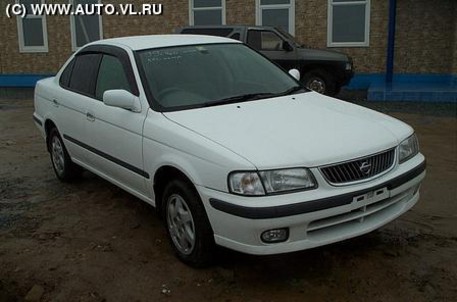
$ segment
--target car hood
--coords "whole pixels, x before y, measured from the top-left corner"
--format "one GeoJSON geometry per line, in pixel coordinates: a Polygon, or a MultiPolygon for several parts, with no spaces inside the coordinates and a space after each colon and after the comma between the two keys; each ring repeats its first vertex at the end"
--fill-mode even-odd
{"type": "Polygon", "coordinates": [[[297,48],[297,50],[298,54],[306,60],[316,60],[337,61],[341,61],[345,62],[349,61],[349,59],[347,55],[343,53],[335,51],[307,48],[297,48]]]}
{"type": "Polygon", "coordinates": [[[248,102],[164,113],[168,119],[225,147],[251,162],[257,169],[268,169],[300,166],[313,167],[342,161],[368,155],[394,147],[413,132],[412,128],[400,121],[380,113],[342,101],[330,98],[314,92],[248,102]]]}

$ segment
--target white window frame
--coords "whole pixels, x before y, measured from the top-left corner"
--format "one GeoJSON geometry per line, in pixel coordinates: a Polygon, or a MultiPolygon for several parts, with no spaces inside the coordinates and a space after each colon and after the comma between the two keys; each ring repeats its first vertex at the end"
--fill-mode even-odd
{"type": "MultiPolygon", "coordinates": [[[[70,17],[70,27],[71,35],[72,51],[74,52],[80,49],[81,47],[82,46],[77,47],[76,30],[76,23],[75,25],[76,16],[72,15],[70,17]]],[[[96,16],[99,18],[99,30],[100,40],[103,39],[103,25],[102,18],[101,14],[96,16]]],[[[69,4],[74,4],[74,0],[69,0],[69,4]]],[[[99,5],[101,2],[101,0],[98,0],[99,5]]]]}
{"type": "Polygon", "coordinates": [[[327,47],[369,47],[370,35],[370,26],[371,4],[371,0],[357,1],[352,1],[348,0],[343,2],[333,2],[333,0],[328,0],[328,11],[327,34],[327,47]],[[361,42],[332,42],[333,32],[333,6],[343,6],[345,5],[365,5],[365,41],[361,42]]]}
{"type": "MultiPolygon", "coordinates": [[[[23,28],[23,20],[24,20],[21,16],[17,16],[17,25],[18,33],[19,49],[20,53],[47,53],[49,50],[48,45],[47,24],[45,15],[40,16],[28,14],[26,17],[28,19],[42,19],[43,39],[43,46],[26,46],[24,37],[23,28]]],[[[16,0],[15,3],[18,4],[20,3],[19,0],[16,0]]],[[[41,0],[41,3],[44,4],[46,0],[41,0]]]]}
{"type": "Polygon", "coordinates": [[[195,19],[194,12],[196,11],[215,10],[221,10],[222,18],[221,17],[222,23],[222,25],[226,25],[226,0],[221,0],[221,5],[223,6],[200,7],[196,8],[194,6],[194,0],[189,0],[189,23],[191,26],[195,25],[194,21],[195,19]]]}
{"type": "Polygon", "coordinates": [[[290,0],[290,4],[279,4],[265,5],[261,5],[261,0],[256,0],[256,25],[258,26],[262,26],[262,10],[265,9],[288,9],[289,11],[289,33],[294,36],[295,34],[295,0],[290,0]]]}

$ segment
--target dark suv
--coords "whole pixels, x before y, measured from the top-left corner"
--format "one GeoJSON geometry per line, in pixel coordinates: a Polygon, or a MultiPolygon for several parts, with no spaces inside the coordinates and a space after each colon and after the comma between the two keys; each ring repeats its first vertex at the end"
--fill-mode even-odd
{"type": "Polygon", "coordinates": [[[352,59],[345,54],[339,52],[308,48],[296,42],[293,36],[281,29],[272,27],[230,26],[193,26],[178,29],[176,32],[182,34],[194,34],[220,36],[240,40],[263,54],[286,70],[294,69],[298,69],[302,75],[301,79],[305,86],[320,93],[334,96],[340,91],[341,87],[349,83],[354,73],[352,59]]]}

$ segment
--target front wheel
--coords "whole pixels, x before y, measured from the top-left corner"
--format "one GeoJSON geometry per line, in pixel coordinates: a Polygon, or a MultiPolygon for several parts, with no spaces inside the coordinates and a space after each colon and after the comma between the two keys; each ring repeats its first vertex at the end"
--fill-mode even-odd
{"type": "Polygon", "coordinates": [[[196,191],[191,185],[184,181],[180,180],[172,180],[166,187],[163,196],[164,214],[167,227],[167,232],[172,246],[176,254],[180,260],[189,265],[195,267],[204,267],[210,264],[213,260],[214,244],[214,239],[211,227],[201,200],[196,191]]]}
{"type": "Polygon", "coordinates": [[[316,92],[327,95],[331,96],[335,95],[336,91],[336,84],[332,76],[326,71],[322,69],[316,69],[305,73],[303,77],[303,83],[305,87],[316,92]]]}

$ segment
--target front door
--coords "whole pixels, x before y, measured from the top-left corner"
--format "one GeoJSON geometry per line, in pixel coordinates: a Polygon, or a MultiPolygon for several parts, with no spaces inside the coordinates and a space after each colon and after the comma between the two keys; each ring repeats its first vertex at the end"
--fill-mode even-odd
{"type": "Polygon", "coordinates": [[[94,92],[94,97],[87,107],[86,118],[86,131],[87,143],[92,150],[87,157],[87,162],[101,173],[109,177],[112,181],[117,182],[142,195],[146,195],[145,180],[150,176],[143,170],[142,131],[147,111],[145,107],[140,113],[121,108],[108,106],[103,103],[103,95],[106,90],[121,89],[138,95],[138,91],[129,60],[124,58],[120,58],[114,55],[103,53],[101,60],[94,92]]]}

